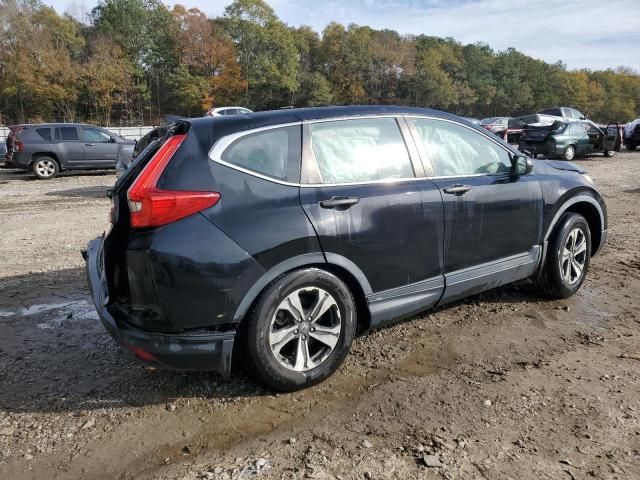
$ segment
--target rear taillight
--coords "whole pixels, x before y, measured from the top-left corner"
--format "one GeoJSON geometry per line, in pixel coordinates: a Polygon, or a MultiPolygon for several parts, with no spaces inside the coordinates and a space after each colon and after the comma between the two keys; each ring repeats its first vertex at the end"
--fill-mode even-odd
{"type": "Polygon", "coordinates": [[[162,190],[157,187],[157,182],[174,154],[186,138],[186,134],[172,136],[164,143],[145,167],[129,189],[127,195],[131,223],[131,227],[155,227],[163,225],[179,220],[216,204],[220,197],[219,192],[162,190]]]}
{"type": "Polygon", "coordinates": [[[13,147],[14,151],[18,152],[22,152],[24,148],[24,146],[23,142],[16,140],[14,143],[13,147]]]}

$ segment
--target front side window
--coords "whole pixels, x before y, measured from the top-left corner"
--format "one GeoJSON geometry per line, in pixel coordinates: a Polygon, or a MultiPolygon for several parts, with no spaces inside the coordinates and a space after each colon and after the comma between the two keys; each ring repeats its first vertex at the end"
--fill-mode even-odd
{"type": "Polygon", "coordinates": [[[84,128],[83,130],[84,136],[84,140],[88,142],[97,143],[109,143],[111,140],[111,136],[102,131],[98,129],[92,128],[84,128]]]}
{"type": "Polygon", "coordinates": [[[323,184],[337,184],[413,178],[414,174],[409,155],[397,122],[394,118],[370,118],[366,119],[340,120],[316,123],[310,126],[312,147],[323,184]]]}
{"type": "Polygon", "coordinates": [[[505,149],[484,136],[468,128],[451,122],[432,119],[413,119],[414,123],[427,152],[436,176],[456,176],[480,174],[498,174],[511,172],[511,157],[505,149]]]}
{"type": "Polygon", "coordinates": [[[281,180],[298,181],[298,178],[287,178],[293,176],[288,174],[288,166],[298,162],[301,154],[300,139],[300,126],[271,129],[243,136],[230,145],[222,154],[222,160],[226,162],[251,171],[281,180]]]}

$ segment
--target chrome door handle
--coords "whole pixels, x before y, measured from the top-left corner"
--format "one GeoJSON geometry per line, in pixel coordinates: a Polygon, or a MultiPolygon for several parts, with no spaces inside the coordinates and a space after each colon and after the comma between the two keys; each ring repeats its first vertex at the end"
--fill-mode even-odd
{"type": "Polygon", "coordinates": [[[95,144],[93,143],[85,143],[85,146],[95,146],[95,144]]]}
{"type": "Polygon", "coordinates": [[[469,191],[472,187],[468,185],[453,185],[453,186],[445,188],[444,187],[444,192],[448,194],[453,194],[457,196],[463,195],[469,191]]]}
{"type": "Polygon", "coordinates": [[[323,208],[330,208],[343,207],[347,208],[353,206],[359,202],[359,198],[351,197],[347,197],[335,196],[328,200],[323,200],[318,203],[323,208]]]}

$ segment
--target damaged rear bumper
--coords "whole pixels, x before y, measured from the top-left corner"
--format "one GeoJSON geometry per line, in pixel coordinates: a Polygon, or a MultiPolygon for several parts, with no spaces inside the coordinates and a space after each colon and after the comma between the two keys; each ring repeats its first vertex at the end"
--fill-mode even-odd
{"type": "Polygon", "coordinates": [[[119,310],[108,305],[109,299],[106,279],[103,269],[102,252],[103,238],[96,238],[90,242],[84,255],[89,285],[92,298],[99,316],[108,333],[124,348],[132,352],[139,360],[150,366],[174,370],[201,371],[215,371],[227,378],[230,374],[232,354],[235,332],[197,332],[169,333],[152,332],[134,327],[126,322],[126,316],[119,310]]]}

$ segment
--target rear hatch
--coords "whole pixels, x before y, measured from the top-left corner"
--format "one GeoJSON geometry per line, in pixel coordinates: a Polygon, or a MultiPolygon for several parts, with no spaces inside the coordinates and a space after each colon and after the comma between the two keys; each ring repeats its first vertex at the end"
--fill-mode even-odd
{"type": "Polygon", "coordinates": [[[528,144],[541,144],[545,142],[550,135],[562,133],[567,125],[558,121],[551,125],[547,126],[541,126],[527,125],[521,137],[524,142],[528,144]]]}
{"type": "Polygon", "coordinates": [[[127,257],[126,252],[131,236],[131,218],[127,195],[129,189],[144,169],[167,141],[171,137],[178,134],[185,133],[188,129],[188,124],[172,124],[165,130],[163,135],[150,142],[146,146],[131,163],[129,167],[117,181],[112,189],[108,193],[112,203],[109,218],[112,227],[107,233],[104,240],[103,255],[104,266],[109,292],[110,303],[120,305],[128,308],[130,304],[130,291],[127,270],[127,257]]]}

